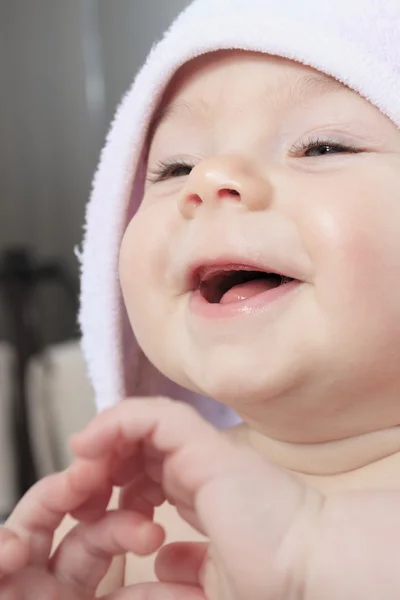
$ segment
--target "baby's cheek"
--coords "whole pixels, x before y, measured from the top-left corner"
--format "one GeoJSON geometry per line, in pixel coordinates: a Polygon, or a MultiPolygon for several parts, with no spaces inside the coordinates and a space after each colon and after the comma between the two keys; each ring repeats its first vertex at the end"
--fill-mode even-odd
{"type": "Polygon", "coordinates": [[[166,268],[170,257],[169,246],[171,237],[170,230],[159,208],[155,206],[145,209],[137,214],[131,221],[126,231],[121,245],[119,266],[121,285],[127,310],[132,328],[139,343],[145,351],[150,351],[157,340],[160,345],[165,332],[167,320],[165,317],[168,312],[168,297],[166,293],[164,281],[166,268]]]}
{"type": "Polygon", "coordinates": [[[375,310],[380,319],[384,319],[386,315],[378,312],[393,311],[398,315],[400,310],[400,232],[400,201],[398,207],[392,207],[392,201],[388,198],[373,197],[371,201],[360,207],[357,218],[353,219],[352,227],[342,228],[346,232],[342,239],[343,255],[345,262],[343,266],[344,282],[359,304],[367,303],[371,312],[375,310]]]}
{"type": "Polygon", "coordinates": [[[400,198],[388,181],[376,181],[377,174],[362,186],[349,187],[321,208],[316,228],[319,232],[318,239],[318,255],[317,282],[320,286],[319,297],[331,321],[335,322],[345,336],[358,337],[360,341],[371,348],[386,345],[389,350],[400,343],[400,198]]]}
{"type": "MultiPolygon", "coordinates": [[[[368,173],[364,173],[364,179],[363,184],[359,184],[346,199],[348,209],[346,213],[347,221],[342,217],[341,226],[344,232],[344,243],[347,256],[357,275],[357,282],[372,295],[376,293],[381,301],[385,300],[383,293],[391,289],[392,296],[400,291],[400,281],[398,277],[400,265],[400,170],[400,164],[391,164],[389,158],[386,165],[382,158],[376,165],[372,165],[368,173]]],[[[362,180],[361,175],[358,180],[362,180]]]]}
{"type": "Polygon", "coordinates": [[[152,248],[153,246],[151,233],[146,225],[142,226],[142,220],[139,216],[133,218],[128,227],[125,233],[121,246],[119,261],[119,270],[121,285],[125,303],[133,327],[138,322],[142,322],[146,318],[151,300],[153,286],[152,281],[154,277],[154,260],[152,257],[152,248]]]}

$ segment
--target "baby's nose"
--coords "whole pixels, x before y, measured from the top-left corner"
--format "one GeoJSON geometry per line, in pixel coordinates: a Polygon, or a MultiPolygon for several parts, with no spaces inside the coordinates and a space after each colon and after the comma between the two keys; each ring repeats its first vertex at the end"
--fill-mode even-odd
{"type": "Polygon", "coordinates": [[[210,159],[204,160],[192,170],[178,200],[179,209],[185,218],[193,218],[200,205],[218,205],[222,202],[242,203],[249,211],[258,211],[267,208],[270,203],[271,195],[271,184],[253,165],[240,157],[234,156],[221,156],[210,159]]]}

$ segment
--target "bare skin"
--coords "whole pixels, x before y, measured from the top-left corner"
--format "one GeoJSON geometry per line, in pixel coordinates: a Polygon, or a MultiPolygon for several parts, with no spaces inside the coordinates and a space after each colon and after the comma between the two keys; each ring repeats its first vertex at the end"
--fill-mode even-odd
{"type": "MultiPolygon", "coordinates": [[[[328,496],[348,490],[385,490],[400,491],[400,453],[395,453],[377,461],[345,473],[340,473],[333,475],[311,475],[288,470],[292,474],[300,480],[328,496]]],[[[117,590],[124,585],[130,585],[148,582],[153,582],[157,580],[154,569],[155,555],[145,556],[140,557],[129,552],[126,556],[116,557],[107,575],[99,588],[99,594],[105,594],[117,590]]],[[[166,532],[167,542],[194,541],[204,541],[204,537],[179,516],[175,508],[167,502],[155,510],[155,520],[162,525],[166,532]]],[[[66,534],[77,522],[68,516],[63,522],[56,533],[55,545],[59,544],[66,534]]],[[[244,426],[240,426],[227,433],[232,439],[248,443],[248,432],[244,426]]],[[[116,493],[109,507],[118,508],[118,495],[116,493]]],[[[276,461],[276,456],[270,457],[276,461]]]]}
{"type": "Polygon", "coordinates": [[[321,597],[321,590],[330,590],[332,600],[352,598],[355,591],[366,600],[374,600],[379,592],[388,600],[397,600],[399,582],[390,558],[397,555],[400,490],[391,476],[399,457],[358,470],[349,487],[348,474],[325,478],[316,476],[306,485],[304,476],[290,474],[241,442],[239,428],[234,436],[227,436],[214,430],[191,409],[174,401],[148,399],[127,401],[98,417],[72,443],[78,458],[67,472],[43,480],[26,495],[1,533],[0,574],[0,598],[7,600],[18,592],[20,598],[29,598],[33,585],[41,589],[41,597],[93,599],[96,589],[110,600],[141,599],[146,592],[154,600],[163,600],[168,592],[174,600],[245,600],[250,592],[255,599],[286,600],[288,589],[300,600],[313,600],[321,597]],[[51,560],[49,554],[57,525],[67,510],[82,523],[65,535],[51,560]],[[118,512],[105,513],[113,485],[123,485],[124,491],[118,512]],[[167,532],[167,544],[158,555],[155,564],[152,551],[161,548],[164,538],[163,530],[152,523],[153,510],[159,505],[158,514],[167,532]],[[281,566],[270,572],[266,588],[265,573],[270,561],[281,566]],[[163,503],[166,496],[177,508],[163,503]],[[121,555],[110,570],[112,558],[121,555]]]}

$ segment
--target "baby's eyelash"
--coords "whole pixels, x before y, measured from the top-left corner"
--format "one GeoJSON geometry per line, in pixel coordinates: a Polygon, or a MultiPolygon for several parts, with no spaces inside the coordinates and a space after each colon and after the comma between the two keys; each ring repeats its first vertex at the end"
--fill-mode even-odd
{"type": "MultiPolygon", "coordinates": [[[[290,157],[300,157],[311,150],[319,148],[326,150],[319,156],[325,156],[332,153],[347,154],[357,154],[366,150],[349,145],[339,143],[329,138],[310,138],[309,140],[298,142],[292,146],[289,152],[290,157]]],[[[195,165],[182,159],[170,159],[172,160],[159,161],[152,171],[150,171],[147,177],[147,181],[151,183],[157,183],[172,178],[177,178],[189,175],[195,165]]]]}
{"type": "MultiPolygon", "coordinates": [[[[293,145],[289,152],[290,157],[295,157],[316,148],[325,148],[326,151],[329,148],[334,150],[334,153],[345,154],[356,154],[364,151],[365,150],[350,145],[342,144],[330,138],[309,138],[308,140],[299,142],[293,145]]],[[[326,153],[321,155],[322,156],[332,154],[328,150],[326,153]]]]}
{"type": "Polygon", "coordinates": [[[194,167],[195,166],[182,159],[173,159],[171,160],[163,161],[159,161],[153,170],[149,172],[147,179],[150,183],[156,183],[165,180],[169,178],[175,178],[183,176],[189,174],[194,167]],[[185,171],[189,171],[186,174],[185,171]]]}

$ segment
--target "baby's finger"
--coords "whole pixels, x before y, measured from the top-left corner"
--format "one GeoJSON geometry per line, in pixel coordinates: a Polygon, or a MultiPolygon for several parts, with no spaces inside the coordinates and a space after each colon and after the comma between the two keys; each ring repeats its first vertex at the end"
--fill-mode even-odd
{"type": "Polygon", "coordinates": [[[103,516],[110,502],[113,490],[111,485],[108,485],[105,489],[93,494],[76,509],[70,511],[70,515],[76,520],[82,522],[92,522],[97,520],[103,516]]]}
{"type": "Polygon", "coordinates": [[[165,533],[162,527],[146,518],[141,514],[118,510],[109,512],[100,520],[92,524],[82,523],[77,525],[66,537],[57,549],[50,562],[50,568],[58,580],[68,585],[77,594],[90,597],[94,594],[110,565],[113,557],[130,552],[140,555],[148,555],[158,550],[164,541],[165,533]]]}
{"type": "Polygon", "coordinates": [[[198,586],[202,584],[202,569],[207,557],[208,543],[202,543],[181,542],[169,544],[160,549],[155,562],[155,572],[158,579],[163,582],[170,583],[192,584],[198,586]]]}
{"type": "Polygon", "coordinates": [[[103,600],[190,600],[207,600],[202,590],[197,587],[179,584],[159,583],[146,583],[126,587],[103,598],[103,600]]]}
{"type": "MultiPolygon", "coordinates": [[[[232,471],[232,442],[201,418],[193,408],[180,402],[163,399],[136,399],[123,402],[95,418],[83,432],[75,437],[72,444],[78,455],[95,461],[108,460],[119,444],[123,444],[125,452],[130,442],[134,448],[142,448],[142,455],[144,462],[142,469],[148,474],[147,468],[153,463],[157,465],[166,495],[178,506],[193,507],[195,496],[201,487],[212,480],[225,475],[227,464],[232,471]],[[178,463],[180,468],[174,468],[178,463]]],[[[149,478],[154,479],[151,473],[149,478]]]]}
{"type": "Polygon", "coordinates": [[[114,485],[118,487],[121,487],[131,480],[138,473],[143,472],[143,455],[135,444],[134,449],[131,449],[130,453],[122,456],[119,454],[118,449],[114,452],[114,455],[110,457],[110,476],[114,485]]]}
{"type": "Polygon", "coordinates": [[[18,571],[28,564],[29,558],[29,545],[26,540],[20,538],[13,532],[4,527],[0,528],[0,577],[11,574],[18,571]]]}
{"type": "Polygon", "coordinates": [[[165,495],[162,489],[162,486],[154,482],[143,473],[142,473],[122,489],[120,496],[120,507],[123,508],[140,512],[152,519],[156,507],[161,506],[166,500],[165,495]]]}
{"type": "Polygon", "coordinates": [[[29,600],[33,599],[48,600],[64,600],[71,599],[67,592],[62,595],[57,582],[54,578],[50,577],[46,571],[35,567],[28,566],[24,569],[23,576],[19,573],[15,573],[1,579],[0,584],[0,596],[1,600],[29,600]]]}
{"type": "Polygon", "coordinates": [[[83,432],[74,437],[72,445],[77,455],[100,462],[102,455],[106,461],[117,445],[122,443],[125,447],[129,443],[138,448],[140,442],[145,463],[142,468],[146,471],[148,466],[155,462],[163,471],[163,457],[168,461],[178,455],[182,458],[181,462],[182,468],[180,481],[184,483],[181,489],[167,490],[168,497],[190,504],[194,493],[211,477],[217,477],[227,461],[220,461],[220,455],[230,453],[231,442],[203,419],[193,408],[180,402],[163,399],[136,399],[129,401],[125,401],[96,417],[83,432]]]}
{"type": "Polygon", "coordinates": [[[123,401],[116,406],[97,415],[89,424],[85,430],[71,438],[71,445],[75,453],[80,456],[94,459],[110,452],[119,444],[136,446],[142,440],[149,440],[154,449],[164,454],[176,451],[181,447],[191,442],[194,438],[199,437],[204,441],[215,439],[218,434],[216,430],[199,416],[195,410],[183,403],[162,398],[152,399],[135,399],[123,401]]]}
{"type": "Polygon", "coordinates": [[[34,485],[19,502],[6,523],[6,527],[28,542],[30,547],[30,561],[34,566],[44,564],[47,560],[51,549],[54,532],[60,524],[66,514],[75,510],[91,497],[97,493],[99,488],[104,491],[108,473],[108,465],[106,460],[93,469],[93,461],[81,461],[80,466],[73,471],[69,470],[46,477],[34,485]]]}

